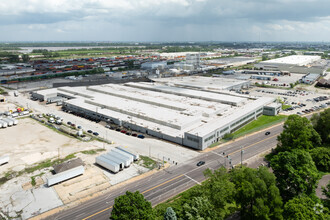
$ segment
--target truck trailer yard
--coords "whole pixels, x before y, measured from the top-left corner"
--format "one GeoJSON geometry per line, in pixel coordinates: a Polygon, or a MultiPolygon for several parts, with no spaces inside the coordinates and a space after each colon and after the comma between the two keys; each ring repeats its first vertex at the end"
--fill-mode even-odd
{"type": "Polygon", "coordinates": [[[108,190],[110,186],[118,183],[148,171],[148,169],[136,163],[122,172],[115,175],[95,165],[95,157],[106,150],[115,149],[116,145],[109,145],[96,141],[83,142],[56,132],[31,118],[24,118],[19,120],[18,125],[5,129],[0,129],[0,137],[7,137],[2,139],[2,143],[0,147],[0,155],[5,155],[10,157],[8,162],[0,166],[0,177],[1,181],[0,188],[1,193],[0,202],[0,211],[7,216],[15,218],[19,217],[26,219],[46,211],[78,200],[102,191],[108,190]],[[64,182],[59,183],[51,187],[47,187],[47,179],[52,177],[51,171],[53,167],[44,165],[60,158],[70,158],[73,157],[79,157],[85,162],[85,171],[83,175],[76,177],[64,182]]]}

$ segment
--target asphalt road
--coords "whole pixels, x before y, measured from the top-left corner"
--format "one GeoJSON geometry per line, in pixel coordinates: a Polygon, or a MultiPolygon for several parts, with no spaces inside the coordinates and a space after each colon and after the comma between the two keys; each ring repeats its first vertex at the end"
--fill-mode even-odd
{"type": "Polygon", "coordinates": [[[183,164],[176,166],[174,165],[164,170],[158,172],[150,176],[132,183],[123,186],[113,191],[83,203],[73,208],[61,212],[47,218],[48,219],[65,219],[69,220],[78,219],[84,219],[82,220],[93,219],[101,220],[109,219],[111,209],[115,198],[123,194],[127,191],[140,191],[148,201],[155,205],[166,200],[191,187],[202,182],[205,178],[203,172],[206,168],[215,169],[225,165],[228,168],[241,162],[241,149],[244,150],[243,157],[243,161],[268,150],[276,146],[277,141],[276,137],[283,129],[281,124],[267,130],[271,132],[268,136],[263,132],[259,132],[255,134],[245,137],[212,151],[200,155],[187,161],[183,164]],[[200,166],[196,166],[197,162],[202,160],[205,161],[205,165],[200,166]],[[226,158],[227,154],[230,157],[226,158]]]}

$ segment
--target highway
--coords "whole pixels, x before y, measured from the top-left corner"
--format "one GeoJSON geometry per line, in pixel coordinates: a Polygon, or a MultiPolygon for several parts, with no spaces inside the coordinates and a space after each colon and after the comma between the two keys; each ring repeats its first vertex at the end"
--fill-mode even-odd
{"type": "Polygon", "coordinates": [[[151,202],[153,206],[158,204],[197,184],[200,184],[205,178],[202,172],[209,167],[212,170],[217,169],[222,166],[226,166],[228,168],[241,162],[241,149],[244,149],[243,157],[243,161],[253,157],[276,146],[277,142],[276,138],[282,131],[284,127],[280,124],[268,129],[271,133],[266,136],[264,131],[249,135],[232,142],[212,151],[207,152],[187,161],[183,164],[179,165],[173,165],[167,168],[145,178],[128,184],[107,193],[103,195],[80,204],[77,206],[63,211],[46,218],[54,220],[57,219],[72,220],[76,219],[85,220],[90,220],[94,219],[101,220],[109,219],[111,209],[114,203],[114,199],[119,196],[125,194],[126,191],[140,191],[147,200],[151,202]],[[196,166],[197,162],[202,160],[206,162],[203,166],[196,166]]]}

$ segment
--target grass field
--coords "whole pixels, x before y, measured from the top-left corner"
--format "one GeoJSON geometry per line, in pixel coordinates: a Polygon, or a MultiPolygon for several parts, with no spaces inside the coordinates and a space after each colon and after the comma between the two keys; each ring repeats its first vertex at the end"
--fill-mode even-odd
{"type": "Polygon", "coordinates": [[[293,106],[289,105],[282,105],[282,109],[284,110],[293,106]]]}
{"type": "Polygon", "coordinates": [[[249,133],[255,132],[263,129],[278,123],[285,121],[285,119],[288,117],[284,115],[271,116],[267,116],[263,115],[258,118],[258,119],[251,122],[233,133],[235,138],[245,135],[249,133]]]}

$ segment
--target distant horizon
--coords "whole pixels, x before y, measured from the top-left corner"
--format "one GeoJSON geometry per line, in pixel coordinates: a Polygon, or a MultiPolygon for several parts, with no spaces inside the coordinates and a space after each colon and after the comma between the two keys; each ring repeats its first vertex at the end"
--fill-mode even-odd
{"type": "Polygon", "coordinates": [[[261,43],[259,44],[266,43],[326,43],[326,44],[330,43],[330,41],[243,41],[245,40],[239,41],[224,41],[220,40],[216,41],[206,41],[208,40],[202,41],[204,40],[196,41],[109,41],[103,40],[105,41],[97,40],[85,40],[87,41],[81,40],[72,41],[70,40],[66,41],[62,40],[56,41],[55,40],[49,41],[26,41],[22,40],[20,41],[0,41],[0,44],[4,44],[9,43],[7,44],[16,43],[109,43],[107,44],[116,43],[128,43],[132,44],[141,43],[153,43],[157,44],[172,43],[183,43],[188,44],[209,43],[258,43],[256,44],[261,43]]]}

